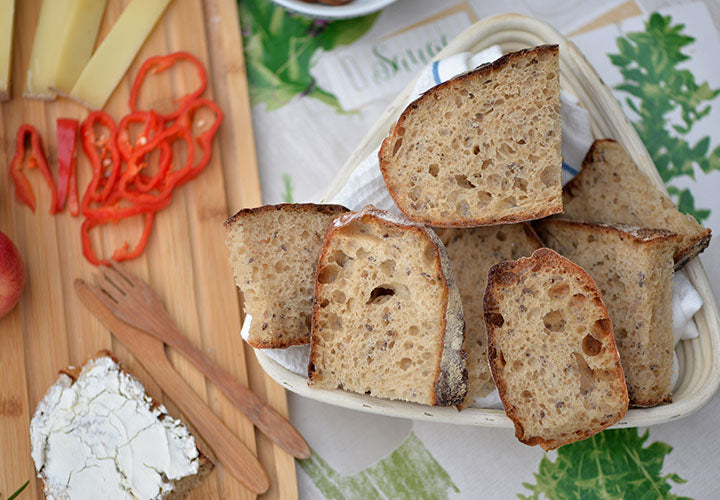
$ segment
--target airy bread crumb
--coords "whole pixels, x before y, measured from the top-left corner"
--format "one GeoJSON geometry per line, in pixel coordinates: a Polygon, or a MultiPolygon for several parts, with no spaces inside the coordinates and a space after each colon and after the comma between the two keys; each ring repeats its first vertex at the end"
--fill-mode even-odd
{"type": "Polygon", "coordinates": [[[396,204],[410,219],[437,227],[471,227],[537,219],[562,211],[561,178],[561,135],[558,45],[546,45],[509,53],[495,61],[433,87],[407,107],[382,144],[379,154],[380,167],[387,187],[396,204]]]}
{"type": "Polygon", "coordinates": [[[241,210],[225,222],[226,240],[236,284],[243,294],[245,313],[252,316],[247,342],[255,348],[280,348],[309,343],[315,268],[326,228],[336,215],[347,212],[347,208],[337,205],[281,204],[241,210]]]}
{"type": "Polygon", "coordinates": [[[580,267],[550,249],[544,248],[535,251],[531,257],[497,264],[490,269],[485,297],[485,318],[488,337],[488,357],[495,382],[507,415],[515,423],[516,437],[527,445],[540,445],[545,451],[592,436],[621,419],[627,411],[628,395],[608,313],[593,279],[580,267]]]}
{"type": "Polygon", "coordinates": [[[557,219],[549,219],[536,223],[537,230],[547,245],[584,268],[592,276],[599,288],[609,312],[626,379],[631,405],[646,407],[671,402],[671,380],[674,346],[672,323],[673,252],[680,237],[669,231],[610,226],[557,219]]]}
{"type": "Polygon", "coordinates": [[[313,317],[309,377],[309,384],[315,387],[334,389],[338,388],[379,397],[443,406],[461,405],[467,391],[467,375],[463,348],[464,325],[461,301],[450,267],[446,251],[436,234],[429,228],[372,207],[367,207],[360,212],[339,216],[328,230],[318,264],[313,317]]]}

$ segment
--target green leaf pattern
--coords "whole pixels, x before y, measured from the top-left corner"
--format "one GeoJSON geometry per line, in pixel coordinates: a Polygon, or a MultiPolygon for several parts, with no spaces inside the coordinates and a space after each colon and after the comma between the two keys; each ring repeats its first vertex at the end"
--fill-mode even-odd
{"type": "MultiPolygon", "coordinates": [[[[630,95],[624,102],[640,119],[633,124],[648,150],[662,179],[667,184],[674,178],[687,176],[694,180],[696,166],[706,173],[720,169],[720,146],[710,151],[710,137],[706,136],[691,145],[685,136],[690,133],[697,122],[710,113],[712,107],[708,103],[720,95],[720,89],[711,89],[707,82],[697,83],[693,74],[688,69],[679,69],[677,65],[691,58],[682,51],[694,42],[694,38],[683,33],[685,27],[682,23],[673,25],[671,17],[653,13],[645,24],[645,31],[629,33],[615,40],[619,53],[609,55],[611,63],[619,68],[625,82],[615,88],[630,95]],[[669,115],[679,113],[683,124],[669,124],[669,115]]],[[[688,189],[680,190],[671,186],[668,191],[676,200],[681,211],[692,215],[701,222],[709,217],[711,210],[695,208],[694,199],[688,189]]]]}
{"type": "Polygon", "coordinates": [[[665,443],[657,441],[645,447],[649,434],[647,429],[641,436],[637,429],[611,429],[587,439],[559,448],[555,462],[545,457],[541,460],[538,473],[534,474],[536,484],[522,483],[532,494],[528,496],[518,494],[522,500],[537,500],[544,497],[551,500],[590,499],[675,500],[691,500],[671,493],[672,483],[680,484],[686,482],[676,474],[661,474],[665,457],[672,451],[672,447],[665,443]]]}
{"type": "Polygon", "coordinates": [[[323,89],[313,78],[310,71],[316,52],[321,49],[327,51],[353,42],[365,34],[373,24],[378,14],[352,19],[329,22],[292,14],[266,0],[239,0],[239,9],[243,34],[246,68],[252,105],[265,103],[267,111],[275,110],[285,105],[297,96],[305,96],[319,100],[334,108],[336,112],[345,113],[336,97],[323,89]]]}

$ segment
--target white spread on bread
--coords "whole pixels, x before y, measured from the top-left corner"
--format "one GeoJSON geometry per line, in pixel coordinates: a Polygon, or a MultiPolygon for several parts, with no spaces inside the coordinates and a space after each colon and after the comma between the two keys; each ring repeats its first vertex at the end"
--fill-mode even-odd
{"type": "Polygon", "coordinates": [[[140,382],[120,369],[119,365],[109,357],[101,357],[87,362],[76,381],[63,373],[40,402],[31,423],[32,456],[39,474],[43,480],[47,499],[146,499],[159,498],[173,489],[175,481],[199,472],[199,454],[194,440],[182,422],[167,415],[166,409],[149,398],[140,382]]]}

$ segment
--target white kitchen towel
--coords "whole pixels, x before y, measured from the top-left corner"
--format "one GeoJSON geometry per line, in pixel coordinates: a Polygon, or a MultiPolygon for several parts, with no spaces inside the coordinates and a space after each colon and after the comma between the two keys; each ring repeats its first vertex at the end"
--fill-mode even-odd
{"type": "MultiPolygon", "coordinates": [[[[329,202],[343,205],[353,210],[358,210],[369,204],[382,209],[399,212],[385,186],[380,170],[376,148],[353,172],[345,185],[329,202]]],[[[579,100],[573,95],[562,91],[561,96],[563,175],[563,185],[579,172],[583,158],[593,142],[588,111],[577,105],[579,100]]],[[[493,46],[477,54],[461,53],[433,63],[424,69],[416,82],[410,101],[415,99],[430,88],[459,74],[500,57],[501,53],[499,47],[493,46]]],[[[676,346],[680,339],[690,339],[699,336],[692,317],[702,306],[702,299],[684,274],[675,273],[673,293],[673,326],[676,346]]],[[[309,357],[309,346],[296,346],[286,349],[266,349],[262,352],[294,373],[306,376],[309,357]]],[[[469,406],[481,408],[502,408],[498,395],[495,391],[485,398],[478,399],[469,406]]],[[[249,324],[252,320],[251,315],[246,315],[242,338],[247,339],[249,324]]],[[[673,385],[677,377],[678,366],[677,357],[674,361],[673,385]]]]}

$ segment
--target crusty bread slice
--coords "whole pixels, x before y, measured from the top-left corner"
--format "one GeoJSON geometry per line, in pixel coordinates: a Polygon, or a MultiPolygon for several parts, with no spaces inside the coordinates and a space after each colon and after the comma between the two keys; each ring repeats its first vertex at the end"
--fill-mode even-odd
{"type": "Polygon", "coordinates": [[[328,230],[318,264],[312,327],[309,384],[315,387],[347,390],[381,397],[442,406],[461,405],[467,391],[467,376],[463,346],[464,326],[461,299],[454,280],[445,248],[433,230],[409,220],[371,207],[367,207],[360,212],[339,216],[328,230]]]}
{"type": "Polygon", "coordinates": [[[606,307],[592,278],[580,267],[550,249],[544,248],[535,251],[531,257],[497,264],[490,269],[485,297],[485,317],[488,336],[488,357],[494,379],[508,416],[515,424],[516,436],[521,442],[531,445],[539,444],[546,451],[593,435],[621,419],[627,411],[628,397],[621,365],[606,307]]]}
{"type": "Polygon", "coordinates": [[[434,87],[408,106],[383,142],[379,154],[379,162],[386,185],[396,204],[410,219],[437,227],[471,227],[536,219],[562,211],[561,178],[561,122],[560,118],[558,45],[546,45],[507,54],[497,60],[434,87]]]}
{"type": "Polygon", "coordinates": [[[347,208],[337,205],[281,204],[241,210],[225,222],[226,242],[236,282],[243,295],[245,313],[251,316],[247,342],[255,348],[280,348],[309,343],[315,268],[326,228],[336,215],[347,212],[347,208]]]}
{"type": "Polygon", "coordinates": [[[599,288],[609,312],[626,379],[631,406],[652,406],[671,401],[671,380],[674,344],[672,325],[673,254],[678,236],[668,231],[609,226],[556,219],[548,219],[535,224],[540,236],[547,245],[584,268],[592,276],[599,288]]]}
{"type": "MultiPolygon", "coordinates": [[[[49,440],[45,443],[36,436],[32,436],[36,423],[49,418],[48,411],[60,413],[67,410],[67,405],[58,404],[51,407],[44,404],[59,396],[60,387],[73,386],[82,374],[85,367],[91,367],[94,363],[102,358],[109,358],[115,369],[125,380],[120,382],[120,386],[128,392],[126,406],[138,411],[149,409],[156,413],[157,420],[164,421],[173,421],[172,417],[167,414],[164,406],[146,393],[139,394],[133,391],[144,389],[137,379],[122,365],[110,350],[100,350],[82,366],[71,366],[60,370],[60,378],[51,388],[39,404],[31,423],[31,439],[33,447],[42,445],[49,446],[61,446],[63,442],[53,441],[52,445],[49,440]],[[126,387],[126,380],[132,381],[133,387],[126,387]]],[[[198,470],[195,474],[187,475],[178,479],[170,480],[163,475],[163,479],[169,481],[171,487],[160,493],[156,498],[163,500],[180,500],[186,497],[189,492],[199,485],[212,470],[214,465],[203,453],[195,440],[197,451],[198,470]]],[[[37,471],[47,498],[55,498],[51,493],[62,495],[62,498],[70,498],[72,493],[70,484],[53,484],[45,471],[47,464],[43,464],[42,468],[37,471]],[[58,489],[67,489],[67,491],[58,491],[58,489]]],[[[81,424],[93,426],[98,419],[109,420],[118,419],[119,415],[113,415],[111,408],[103,407],[103,413],[95,416],[95,422],[91,415],[83,414],[78,418],[79,422],[74,422],[74,428],[67,428],[66,432],[73,435],[79,429],[83,429],[81,424]]],[[[117,444],[111,438],[104,443],[106,447],[104,451],[112,456],[122,452],[122,448],[118,449],[112,447],[117,444]]],[[[89,443],[86,449],[71,448],[65,451],[75,454],[88,452],[92,447],[89,443]]],[[[102,472],[95,462],[88,470],[97,470],[98,477],[102,477],[102,472]]],[[[126,490],[127,496],[135,498],[140,492],[135,490],[131,491],[126,490]]],[[[156,464],[142,464],[147,467],[158,466],[159,471],[163,471],[163,463],[156,464]]],[[[94,399],[103,394],[83,394],[94,399]]],[[[143,472],[139,466],[135,471],[141,477],[143,472]]],[[[37,450],[38,456],[45,458],[45,454],[37,450]]],[[[88,439],[89,433],[85,431],[84,439],[88,439]]],[[[84,491],[92,497],[92,490],[84,491]]],[[[183,425],[184,422],[177,421],[176,425],[183,425]]],[[[130,447],[126,444],[126,449],[130,452],[130,447]]],[[[105,491],[96,492],[99,496],[105,491]]],[[[83,460],[89,460],[86,455],[83,460]]],[[[68,467],[69,463],[62,466],[68,467]]],[[[102,392],[107,392],[107,388],[102,392]]]]}
{"type": "Polygon", "coordinates": [[[488,271],[492,265],[503,261],[514,260],[524,256],[529,256],[543,245],[529,224],[517,224],[461,229],[438,229],[437,231],[447,250],[451,265],[456,272],[457,285],[461,296],[466,326],[465,348],[467,356],[468,382],[468,394],[464,405],[469,405],[477,398],[486,396],[495,388],[487,359],[487,340],[484,317],[484,293],[487,282],[488,271]]]}
{"type": "Polygon", "coordinates": [[[682,214],[668,196],[652,183],[650,179],[636,166],[623,146],[611,139],[595,140],[584,160],[581,172],[565,186],[563,191],[564,209],[563,218],[609,224],[624,224],[637,227],[660,228],[676,233],[680,238],[675,242],[676,248],[674,254],[675,268],[679,269],[708,246],[711,236],[711,230],[702,226],[690,215],[682,214]]]}

